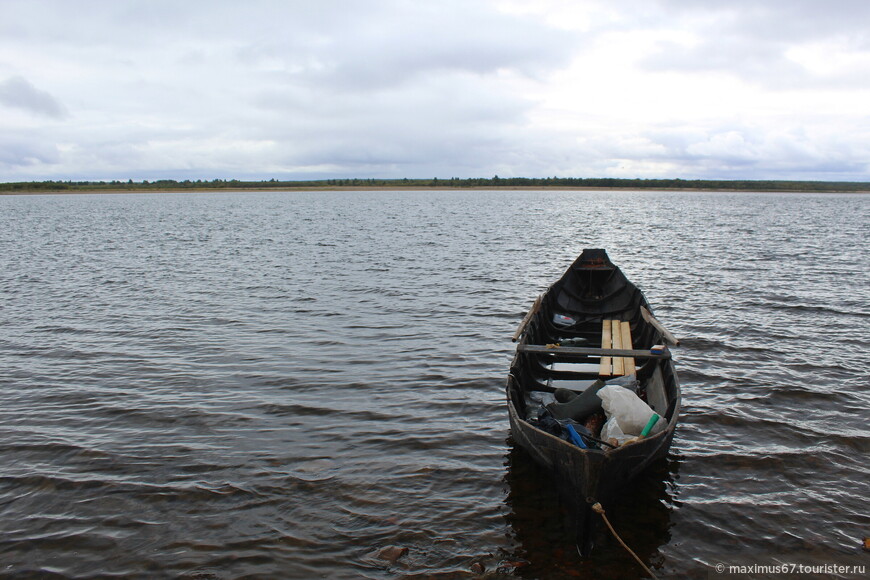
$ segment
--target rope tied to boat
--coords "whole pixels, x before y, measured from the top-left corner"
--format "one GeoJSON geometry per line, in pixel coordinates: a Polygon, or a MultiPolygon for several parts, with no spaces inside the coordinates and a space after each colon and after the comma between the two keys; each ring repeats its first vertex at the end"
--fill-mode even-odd
{"type": "Polygon", "coordinates": [[[602,518],[612,534],[622,546],[638,563],[653,580],[658,580],[656,576],[632,550],[625,543],[617,533],[607,518],[604,508],[599,502],[595,502],[591,507],[592,510],[601,515],[602,518]]]}

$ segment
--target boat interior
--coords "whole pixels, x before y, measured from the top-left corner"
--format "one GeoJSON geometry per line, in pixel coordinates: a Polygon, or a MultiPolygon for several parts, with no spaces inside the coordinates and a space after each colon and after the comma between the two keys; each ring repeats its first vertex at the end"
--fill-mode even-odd
{"type": "MultiPolygon", "coordinates": [[[[521,343],[531,345],[555,345],[577,347],[649,350],[663,340],[660,332],[643,317],[642,308],[650,309],[641,291],[627,280],[619,269],[609,263],[604,253],[604,260],[588,259],[587,251],[543,297],[537,313],[528,323],[521,343]]],[[[511,396],[521,416],[530,416],[538,405],[529,399],[532,392],[554,393],[558,389],[566,389],[579,394],[600,380],[607,382],[634,375],[639,382],[638,391],[654,411],[670,421],[676,404],[677,390],[670,364],[659,358],[641,359],[560,353],[558,347],[549,352],[518,352],[512,366],[509,380],[511,396]]]]}

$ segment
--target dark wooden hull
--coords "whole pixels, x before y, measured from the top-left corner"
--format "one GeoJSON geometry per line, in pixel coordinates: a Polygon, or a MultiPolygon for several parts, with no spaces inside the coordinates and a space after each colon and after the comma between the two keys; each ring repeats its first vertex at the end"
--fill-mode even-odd
{"type": "MultiPolygon", "coordinates": [[[[522,346],[556,342],[565,335],[594,340],[594,333],[604,319],[616,318],[630,322],[633,336],[637,337],[636,349],[647,349],[662,342],[662,334],[642,317],[641,307],[650,309],[640,290],[627,281],[601,250],[587,250],[563,277],[543,295],[539,310],[531,316],[512,364],[506,391],[512,438],[539,464],[553,473],[563,495],[574,504],[581,519],[591,519],[588,507],[597,501],[606,507],[617,500],[622,488],[651,463],[667,455],[678,420],[680,404],[680,389],[672,358],[653,360],[637,371],[643,387],[654,390],[656,411],[667,419],[667,428],[655,435],[615,449],[583,449],[532,425],[526,419],[529,413],[525,396],[528,391],[552,390],[560,380],[594,378],[594,371],[568,373],[558,370],[558,363],[567,360],[558,353],[523,352],[522,346]],[[551,321],[555,314],[568,314],[579,322],[571,327],[554,325],[551,321]],[[581,263],[588,251],[599,265],[602,253],[605,266],[587,270],[581,263]],[[589,287],[582,287],[583,281],[590,272],[589,287]],[[566,289],[566,283],[575,287],[566,289]]],[[[582,361],[594,364],[598,359],[591,356],[582,361]]]]}

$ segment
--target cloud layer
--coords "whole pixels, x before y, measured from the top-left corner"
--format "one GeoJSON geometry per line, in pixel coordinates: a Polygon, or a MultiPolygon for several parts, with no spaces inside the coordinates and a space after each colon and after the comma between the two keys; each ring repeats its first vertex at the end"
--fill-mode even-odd
{"type": "Polygon", "coordinates": [[[294,2],[261,0],[250,2],[135,0],[116,3],[6,0],[0,22],[0,180],[212,178],[270,179],[345,177],[597,176],[870,180],[870,40],[864,26],[870,10],[862,1],[682,2],[674,1],[450,0],[431,5],[405,0],[294,2]]]}
{"type": "Polygon", "coordinates": [[[13,108],[17,108],[50,118],[59,119],[66,117],[66,112],[63,106],[52,96],[48,93],[37,89],[25,79],[19,76],[14,76],[0,83],[0,104],[13,108]]]}

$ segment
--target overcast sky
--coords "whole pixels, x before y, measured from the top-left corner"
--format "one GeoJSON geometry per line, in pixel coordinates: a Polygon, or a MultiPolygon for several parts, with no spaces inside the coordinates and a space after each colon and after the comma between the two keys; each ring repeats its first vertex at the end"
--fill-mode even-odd
{"type": "Polygon", "coordinates": [[[300,179],[340,177],[451,177],[532,176],[870,180],[870,2],[863,0],[391,0],[211,0],[56,0],[0,0],[0,181],[64,179],[300,179]]]}

